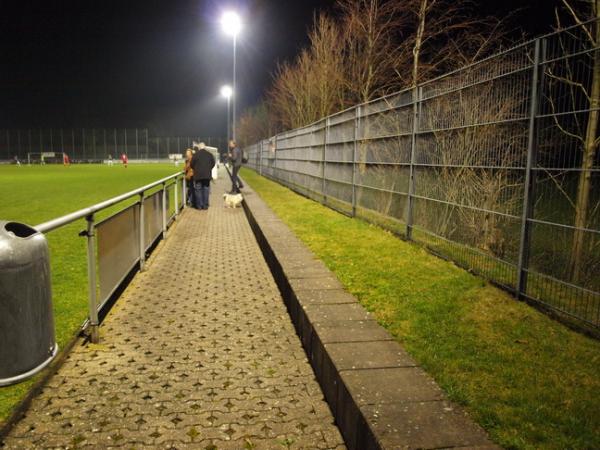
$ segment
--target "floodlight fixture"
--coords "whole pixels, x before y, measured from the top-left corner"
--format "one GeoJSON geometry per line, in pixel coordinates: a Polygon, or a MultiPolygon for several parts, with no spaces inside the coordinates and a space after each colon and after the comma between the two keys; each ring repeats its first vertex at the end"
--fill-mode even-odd
{"type": "Polygon", "coordinates": [[[241,29],[241,21],[240,17],[236,12],[232,11],[227,11],[222,14],[221,20],[221,24],[224,32],[235,37],[238,35],[241,29]]]}
{"type": "Polygon", "coordinates": [[[232,97],[233,93],[233,92],[232,88],[228,85],[224,85],[223,87],[222,85],[220,92],[222,96],[228,100],[232,97]]]}

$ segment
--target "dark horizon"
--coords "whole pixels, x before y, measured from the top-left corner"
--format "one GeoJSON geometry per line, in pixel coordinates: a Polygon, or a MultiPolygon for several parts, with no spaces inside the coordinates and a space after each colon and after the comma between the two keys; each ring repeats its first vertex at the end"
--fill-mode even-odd
{"type": "MultiPolygon", "coordinates": [[[[66,0],[62,2],[15,2],[4,6],[0,26],[0,58],[3,68],[0,74],[0,128],[112,128],[117,127],[148,128],[158,135],[188,135],[225,136],[226,102],[218,95],[221,84],[231,83],[232,40],[220,30],[219,17],[224,9],[237,9],[244,19],[244,28],[238,40],[238,118],[243,109],[258,102],[268,86],[278,61],[291,60],[307,42],[307,32],[316,9],[333,10],[334,0],[281,1],[241,0],[226,5],[215,0],[181,0],[165,3],[158,0],[121,2],[115,1],[88,3],[66,0]]],[[[484,15],[503,17],[516,10],[508,22],[517,38],[523,32],[533,36],[551,31],[554,6],[559,0],[515,0],[500,2],[480,0],[478,10],[484,15]]]]}

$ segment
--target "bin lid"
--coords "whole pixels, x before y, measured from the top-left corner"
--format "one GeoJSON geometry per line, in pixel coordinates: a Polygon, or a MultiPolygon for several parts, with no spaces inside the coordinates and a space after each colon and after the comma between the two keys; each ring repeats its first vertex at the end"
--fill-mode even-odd
{"type": "Polygon", "coordinates": [[[41,249],[45,249],[47,245],[44,235],[32,227],[22,223],[11,221],[0,221],[0,269],[4,269],[18,267],[29,264],[32,260],[36,260],[41,256],[46,254],[44,251],[40,252],[41,249]]]}

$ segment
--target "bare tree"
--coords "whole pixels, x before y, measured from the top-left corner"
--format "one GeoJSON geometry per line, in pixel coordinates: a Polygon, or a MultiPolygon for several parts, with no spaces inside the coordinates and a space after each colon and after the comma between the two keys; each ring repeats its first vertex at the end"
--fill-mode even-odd
{"type": "Polygon", "coordinates": [[[347,100],[350,104],[363,103],[403,88],[406,81],[401,79],[395,68],[401,64],[404,56],[402,42],[409,23],[409,16],[404,7],[404,2],[396,0],[389,1],[375,0],[338,0],[337,5],[343,18],[342,23],[345,51],[345,86],[347,90],[347,100]]]}
{"type": "MultiPolygon", "coordinates": [[[[570,120],[559,114],[553,115],[555,127],[563,134],[577,143],[581,156],[581,163],[576,193],[573,200],[567,192],[559,186],[560,190],[569,200],[574,209],[574,227],[568,269],[572,281],[578,283],[582,281],[587,249],[585,229],[589,227],[593,212],[599,206],[593,204],[591,199],[592,185],[592,171],[600,142],[598,134],[598,123],[600,111],[600,53],[598,49],[600,42],[600,0],[584,0],[577,2],[570,0],[563,0],[563,10],[571,21],[578,25],[582,32],[576,35],[569,33],[565,39],[578,40],[582,49],[588,49],[583,55],[587,69],[583,71],[591,77],[582,77],[582,71],[571,67],[579,61],[567,60],[563,65],[551,64],[546,67],[545,75],[549,78],[550,92],[546,99],[553,113],[560,113],[558,104],[559,98],[567,97],[567,101],[574,110],[586,110],[586,118],[580,119],[576,116],[570,120]]],[[[568,45],[561,36],[559,43],[561,50],[565,53],[569,52],[568,45]]],[[[558,27],[561,28],[561,11],[557,10],[556,14],[558,27]]],[[[590,240],[589,247],[593,245],[590,240]]]]}
{"type": "Polygon", "coordinates": [[[258,105],[244,111],[240,118],[236,127],[239,144],[243,147],[248,146],[267,138],[275,134],[275,129],[273,117],[268,105],[264,100],[258,105]]]}
{"type": "Polygon", "coordinates": [[[322,13],[315,17],[313,28],[309,34],[310,44],[309,49],[304,49],[293,63],[285,63],[280,65],[274,77],[274,83],[268,95],[273,110],[284,128],[295,128],[309,124],[336,111],[344,105],[344,73],[343,38],[338,24],[331,18],[322,13]]]}
{"type": "Polygon", "coordinates": [[[482,17],[476,14],[473,0],[403,0],[404,8],[414,16],[413,31],[405,42],[404,53],[412,52],[410,66],[399,67],[398,71],[404,79],[410,71],[410,86],[414,86],[423,81],[473,62],[502,47],[507,31],[501,19],[490,17],[482,17]]]}

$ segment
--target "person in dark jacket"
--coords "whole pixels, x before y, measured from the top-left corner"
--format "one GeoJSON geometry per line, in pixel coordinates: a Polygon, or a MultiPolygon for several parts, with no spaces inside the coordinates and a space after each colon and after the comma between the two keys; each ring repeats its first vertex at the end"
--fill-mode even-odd
{"type": "Polygon", "coordinates": [[[244,186],[238,176],[239,171],[242,165],[242,161],[243,155],[242,150],[237,146],[235,141],[231,140],[229,143],[229,147],[230,151],[228,156],[230,161],[232,165],[232,172],[231,176],[232,186],[230,193],[232,194],[236,193],[240,193],[240,189],[244,187],[244,186]]]}
{"type": "Polygon", "coordinates": [[[198,209],[209,209],[210,182],[212,177],[212,169],[215,165],[215,159],[213,155],[205,149],[205,143],[199,143],[197,147],[196,151],[191,160],[191,166],[193,170],[193,176],[195,196],[195,207],[198,209]]]}

